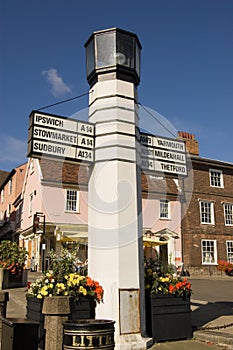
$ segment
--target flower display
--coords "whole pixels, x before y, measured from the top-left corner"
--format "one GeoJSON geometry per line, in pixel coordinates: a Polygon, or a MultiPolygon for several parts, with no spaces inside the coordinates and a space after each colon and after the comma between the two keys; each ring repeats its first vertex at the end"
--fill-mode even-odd
{"type": "Polygon", "coordinates": [[[149,261],[145,261],[144,269],[145,275],[145,288],[152,294],[160,294],[177,296],[186,297],[190,297],[191,293],[192,293],[191,284],[186,278],[179,277],[175,277],[171,274],[167,273],[161,273],[154,268],[153,261],[150,259],[149,261]]]}
{"type": "Polygon", "coordinates": [[[0,267],[4,268],[9,270],[11,274],[16,274],[20,272],[24,269],[26,269],[25,261],[26,261],[28,253],[24,247],[19,247],[17,243],[7,240],[5,240],[1,242],[0,247],[0,267]]]}
{"type": "Polygon", "coordinates": [[[217,268],[219,271],[223,271],[224,272],[228,275],[232,276],[233,274],[233,263],[231,263],[227,261],[222,260],[218,260],[218,263],[217,268]]]}
{"type": "Polygon", "coordinates": [[[86,296],[94,300],[99,303],[103,301],[103,294],[104,292],[102,287],[99,283],[88,276],[77,274],[79,273],[70,273],[64,276],[62,281],[57,278],[54,274],[48,272],[40,279],[38,279],[34,282],[28,284],[28,289],[26,293],[26,297],[35,297],[41,299],[45,297],[60,296],[69,296],[73,297],[76,301],[82,296],[86,296]]]}

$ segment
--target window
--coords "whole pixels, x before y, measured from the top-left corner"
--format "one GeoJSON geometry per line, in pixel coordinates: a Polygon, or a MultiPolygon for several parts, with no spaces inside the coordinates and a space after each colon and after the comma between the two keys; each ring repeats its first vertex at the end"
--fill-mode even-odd
{"type": "Polygon", "coordinates": [[[4,201],[4,189],[2,189],[1,192],[1,203],[5,202],[4,201]]]}
{"type": "Polygon", "coordinates": [[[32,192],[29,196],[29,216],[33,215],[32,214],[32,204],[33,200],[33,196],[32,192]]]}
{"type": "Polygon", "coordinates": [[[9,195],[13,194],[12,193],[12,179],[10,179],[8,183],[9,189],[9,195]]]}
{"type": "Polygon", "coordinates": [[[231,263],[233,263],[233,241],[226,241],[227,251],[227,261],[231,263]]]}
{"type": "Polygon", "coordinates": [[[167,200],[160,200],[160,218],[163,219],[169,219],[169,201],[167,200]]]}
{"type": "Polygon", "coordinates": [[[225,204],[224,205],[224,211],[225,225],[233,225],[233,204],[227,203],[225,204]]]}
{"type": "Polygon", "coordinates": [[[211,169],[209,170],[210,180],[210,186],[215,187],[223,187],[223,178],[222,171],[218,170],[215,170],[211,169]]]}
{"type": "Polygon", "coordinates": [[[78,202],[79,192],[74,190],[66,190],[66,211],[73,212],[77,212],[79,211],[78,202]]]}
{"type": "Polygon", "coordinates": [[[200,201],[200,215],[201,223],[204,224],[214,224],[214,204],[213,202],[205,201],[200,201]]]}
{"type": "Polygon", "coordinates": [[[11,206],[10,202],[7,206],[7,215],[6,213],[7,218],[10,218],[11,210],[11,206]]]}
{"type": "Polygon", "coordinates": [[[217,253],[216,240],[202,240],[202,264],[217,264],[217,253]]]}

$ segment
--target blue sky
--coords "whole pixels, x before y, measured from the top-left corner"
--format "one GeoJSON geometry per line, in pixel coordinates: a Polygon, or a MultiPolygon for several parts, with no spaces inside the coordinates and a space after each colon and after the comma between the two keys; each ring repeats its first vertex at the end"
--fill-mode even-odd
{"type": "MultiPolygon", "coordinates": [[[[142,45],[141,62],[141,82],[138,88],[140,103],[163,116],[175,129],[193,133],[199,142],[200,156],[233,163],[232,143],[233,111],[233,0],[227,0],[121,0],[117,1],[105,0],[94,1],[64,0],[2,0],[0,6],[0,35],[1,39],[0,76],[0,113],[1,117],[0,138],[0,169],[8,171],[26,161],[28,119],[30,111],[89,92],[89,86],[86,79],[84,43],[94,31],[114,27],[118,27],[136,33],[142,45]]],[[[69,116],[88,107],[88,96],[47,109],[42,111],[65,116],[69,116]]],[[[148,123],[155,122],[148,114],[148,123]]]]}

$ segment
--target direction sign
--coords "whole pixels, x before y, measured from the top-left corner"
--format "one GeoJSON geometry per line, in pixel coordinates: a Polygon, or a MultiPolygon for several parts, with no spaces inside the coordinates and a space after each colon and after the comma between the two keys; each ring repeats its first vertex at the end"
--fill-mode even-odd
{"type": "Polygon", "coordinates": [[[93,162],[94,158],[94,124],[80,121],[55,115],[32,111],[29,118],[28,141],[28,157],[40,158],[43,156],[47,156],[82,162],[93,162]]]}
{"type": "Polygon", "coordinates": [[[144,170],[167,173],[175,175],[181,175],[186,176],[187,174],[186,158],[185,143],[181,140],[166,138],[158,136],[154,136],[149,134],[144,133],[140,133],[141,155],[141,168],[144,170]]]}

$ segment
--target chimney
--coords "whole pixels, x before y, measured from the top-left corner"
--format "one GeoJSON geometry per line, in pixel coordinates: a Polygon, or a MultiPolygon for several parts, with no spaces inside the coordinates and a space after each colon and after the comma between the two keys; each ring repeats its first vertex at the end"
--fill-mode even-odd
{"type": "Polygon", "coordinates": [[[199,147],[198,142],[195,138],[194,134],[189,133],[187,132],[179,131],[178,134],[178,138],[184,141],[185,141],[186,145],[186,150],[189,154],[199,156],[199,147]]]}

